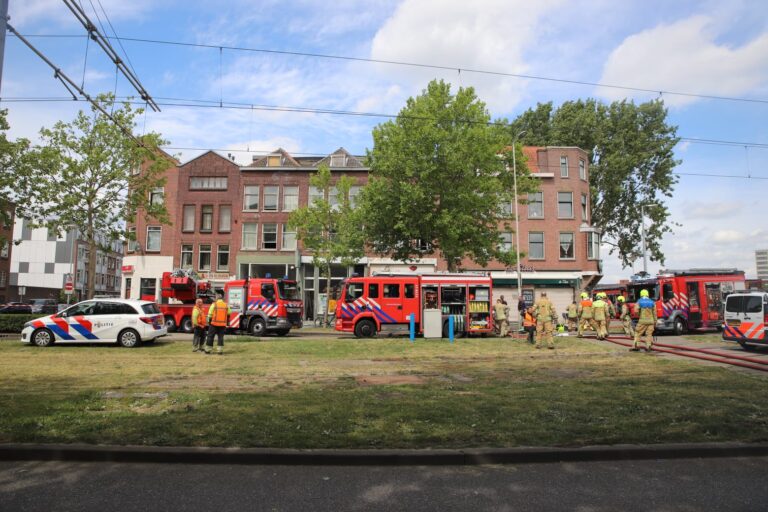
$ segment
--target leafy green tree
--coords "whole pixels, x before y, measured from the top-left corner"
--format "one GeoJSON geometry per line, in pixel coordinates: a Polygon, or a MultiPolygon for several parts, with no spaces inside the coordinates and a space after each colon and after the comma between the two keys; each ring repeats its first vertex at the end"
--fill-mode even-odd
{"type": "MultiPolygon", "coordinates": [[[[327,165],[321,163],[316,174],[310,177],[310,185],[322,192],[322,197],[318,197],[310,204],[301,207],[290,214],[288,225],[297,231],[297,239],[301,241],[304,249],[311,252],[314,266],[318,268],[321,276],[326,279],[326,290],[330,301],[331,287],[331,264],[335,262],[347,267],[352,266],[364,256],[365,245],[360,212],[351,202],[349,196],[350,188],[356,183],[348,176],[342,176],[334,182],[330,169],[327,165]],[[330,200],[334,187],[338,203],[332,204],[330,200]]],[[[327,324],[328,308],[325,308],[323,325],[327,324]]]]}
{"type": "MultiPolygon", "coordinates": [[[[0,110],[0,225],[5,226],[10,225],[12,214],[19,216],[24,216],[28,208],[28,197],[36,192],[32,178],[31,164],[34,160],[30,151],[30,140],[21,138],[14,141],[8,140],[6,133],[9,127],[7,120],[7,110],[0,110]]],[[[0,246],[10,242],[0,235],[0,246]]]]}
{"type": "Polygon", "coordinates": [[[578,146],[588,152],[590,159],[591,210],[592,224],[603,231],[603,241],[611,246],[611,253],[617,252],[624,266],[629,266],[641,249],[641,205],[650,205],[643,209],[652,222],[646,232],[646,245],[653,260],[663,263],[664,257],[660,245],[662,236],[677,225],[669,219],[669,212],[665,205],[665,198],[671,198],[677,179],[672,170],[681,162],[673,157],[673,149],[679,140],[676,134],[677,127],[667,124],[667,112],[662,101],[651,101],[637,105],[627,101],[617,101],[607,105],[593,99],[566,102],[553,111],[552,103],[538,104],[535,109],[529,109],[511,123],[512,134],[526,131],[522,141],[530,145],[578,146]]]}
{"type": "MultiPolygon", "coordinates": [[[[410,98],[395,120],[382,123],[373,130],[374,147],[369,152],[370,180],[363,194],[366,235],[374,250],[406,262],[439,252],[452,270],[456,270],[465,256],[484,266],[493,258],[511,266],[516,263],[515,251],[504,252],[501,248],[500,226],[509,231],[512,218],[510,205],[513,200],[513,181],[509,133],[491,121],[484,103],[477,98],[473,88],[460,88],[454,96],[446,82],[433,80],[419,97],[410,98]]],[[[519,146],[517,150],[518,193],[522,195],[535,190],[537,185],[529,174],[519,146]]]]}
{"type": "Polygon", "coordinates": [[[164,172],[168,166],[169,158],[157,147],[165,142],[157,133],[147,133],[136,140],[125,133],[133,129],[136,117],[143,113],[142,109],[133,109],[127,102],[113,108],[113,98],[109,95],[101,95],[97,100],[105,110],[110,111],[117,125],[93,107],[91,116],[82,111],[69,123],[59,121],[51,129],[43,128],[41,132],[42,144],[40,149],[35,151],[30,173],[31,179],[35,184],[34,191],[26,203],[26,214],[35,226],[45,227],[58,235],[76,228],[89,247],[87,290],[89,298],[93,296],[95,289],[97,250],[103,248],[100,242],[121,239],[125,234],[125,223],[135,221],[138,210],[161,223],[169,223],[168,215],[164,203],[150,204],[150,194],[153,189],[164,186],[165,181],[164,172]]]}

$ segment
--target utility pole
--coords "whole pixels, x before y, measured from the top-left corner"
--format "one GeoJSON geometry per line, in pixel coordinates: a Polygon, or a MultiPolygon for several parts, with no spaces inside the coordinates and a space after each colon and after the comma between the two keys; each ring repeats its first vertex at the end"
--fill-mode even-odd
{"type": "Polygon", "coordinates": [[[2,84],[2,73],[4,61],[4,55],[8,15],[7,17],[9,0],[0,0],[0,91],[2,84]]]}

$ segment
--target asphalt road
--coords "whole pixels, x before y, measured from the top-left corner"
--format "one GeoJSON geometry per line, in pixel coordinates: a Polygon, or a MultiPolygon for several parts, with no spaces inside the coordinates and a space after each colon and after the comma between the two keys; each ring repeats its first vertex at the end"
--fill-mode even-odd
{"type": "Polygon", "coordinates": [[[454,511],[524,511],[557,510],[587,512],[618,511],[768,511],[768,457],[704,459],[479,466],[416,467],[412,466],[380,467],[203,465],[34,462],[0,462],[0,508],[3,512],[51,510],[59,511],[142,511],[165,510],[223,512],[233,510],[275,511],[391,511],[395,510],[454,511]]]}

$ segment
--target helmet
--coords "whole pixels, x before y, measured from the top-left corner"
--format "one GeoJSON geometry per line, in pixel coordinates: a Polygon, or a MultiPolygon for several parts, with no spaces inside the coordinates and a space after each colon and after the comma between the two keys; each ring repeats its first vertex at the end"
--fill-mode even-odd
{"type": "Polygon", "coordinates": [[[619,295],[617,298],[617,301],[622,302],[626,301],[625,300],[625,297],[623,295],[619,295]]]}
{"type": "Polygon", "coordinates": [[[602,292],[598,292],[596,295],[597,298],[600,299],[604,298],[605,296],[606,295],[602,292]]]}
{"type": "Polygon", "coordinates": [[[581,293],[581,298],[583,299],[587,299],[589,297],[588,293],[584,292],[581,293]]]}
{"type": "Polygon", "coordinates": [[[645,297],[645,298],[649,297],[649,293],[648,290],[644,289],[640,291],[640,297],[645,297]]]}

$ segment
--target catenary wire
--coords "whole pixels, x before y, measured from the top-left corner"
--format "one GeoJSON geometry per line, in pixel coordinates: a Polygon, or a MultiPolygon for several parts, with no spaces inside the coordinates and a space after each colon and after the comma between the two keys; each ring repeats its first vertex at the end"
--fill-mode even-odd
{"type": "MultiPolygon", "coordinates": [[[[711,95],[680,91],[672,91],[661,89],[653,89],[614,84],[608,84],[543,76],[521,74],[498,71],[468,68],[460,66],[448,66],[400,61],[317,53],[234,46],[154,39],[127,37],[115,37],[120,40],[140,43],[227,50],[306,57],[402,66],[463,72],[496,76],[554,82],[559,83],[616,89],[648,93],[659,95],[670,95],[724,101],[744,102],[768,104],[768,99],[711,95]]],[[[84,37],[75,35],[64,35],[38,34],[27,37],[84,37]]]]}

